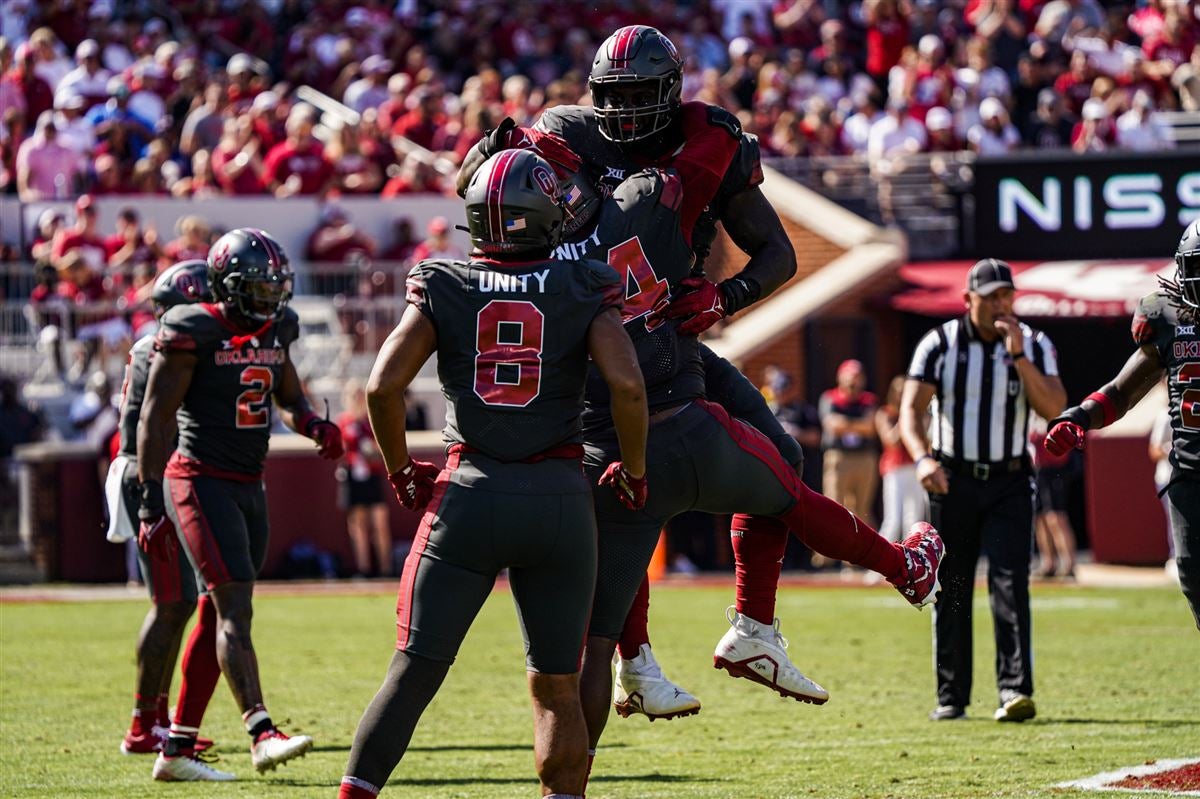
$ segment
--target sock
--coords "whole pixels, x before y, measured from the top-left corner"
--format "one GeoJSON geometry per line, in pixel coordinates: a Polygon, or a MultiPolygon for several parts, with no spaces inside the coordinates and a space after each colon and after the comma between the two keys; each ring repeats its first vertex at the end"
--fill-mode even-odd
{"type": "Polygon", "coordinates": [[[648,628],[649,584],[648,576],[644,576],[626,619],[618,645],[618,650],[621,658],[630,660],[638,656],[642,644],[649,644],[648,628]]]}
{"type": "Polygon", "coordinates": [[[586,794],[587,785],[596,755],[596,749],[587,749],[587,767],[586,769],[584,783],[581,790],[586,794]]]}
{"type": "Polygon", "coordinates": [[[182,755],[189,755],[193,752],[198,731],[198,727],[190,727],[176,723],[171,723],[168,739],[164,745],[163,754],[168,757],[174,757],[182,755]]]}
{"type": "Polygon", "coordinates": [[[182,676],[174,721],[184,726],[199,728],[206,710],[220,678],[220,668],[216,651],[216,641],[217,623],[215,605],[206,593],[201,596],[198,605],[197,622],[187,642],[182,659],[182,676]]]}
{"type": "Polygon", "coordinates": [[[813,551],[835,560],[842,560],[877,572],[890,580],[903,578],[905,560],[901,546],[890,542],[843,506],[796,481],[797,503],[781,518],[798,538],[813,551]]]}
{"type": "Polygon", "coordinates": [[[135,706],[131,715],[130,734],[135,737],[149,735],[152,730],[152,716],[149,711],[142,709],[146,703],[140,695],[135,695],[135,706]]]}
{"type": "Polygon", "coordinates": [[[342,778],[338,795],[338,799],[372,799],[380,794],[380,789],[362,780],[350,776],[346,776],[342,778]]]}
{"type": "Polygon", "coordinates": [[[246,729],[251,738],[256,742],[262,734],[274,731],[274,726],[264,705],[260,703],[243,713],[242,717],[246,729]]]}
{"type": "Polygon", "coordinates": [[[768,626],[772,626],[775,616],[776,593],[788,535],[786,525],[778,519],[737,514],[732,518],[731,539],[735,563],[736,589],[736,611],[768,626]]]}
{"type": "Polygon", "coordinates": [[[170,717],[168,704],[169,700],[169,694],[163,693],[158,696],[156,710],[156,725],[162,727],[169,727],[170,723],[170,717]]]}

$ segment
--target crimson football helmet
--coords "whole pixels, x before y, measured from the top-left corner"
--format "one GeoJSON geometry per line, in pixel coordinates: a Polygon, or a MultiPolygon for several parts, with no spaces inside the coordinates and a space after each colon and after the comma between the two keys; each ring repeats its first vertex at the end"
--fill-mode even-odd
{"type": "Polygon", "coordinates": [[[563,233],[564,212],[561,200],[561,188],[554,169],[547,161],[529,150],[510,149],[502,151],[488,159],[474,174],[465,193],[467,228],[474,247],[486,254],[516,253],[530,251],[547,252],[559,244],[563,233]]]}
{"type": "Polygon", "coordinates": [[[1176,280],[1180,287],[1183,301],[1192,308],[1200,309],[1200,218],[1188,225],[1181,239],[1175,255],[1176,269],[1176,280]]]}
{"type": "Polygon", "coordinates": [[[266,232],[252,228],[239,228],[224,234],[211,248],[207,262],[208,283],[215,298],[233,308],[248,320],[263,322],[279,318],[292,296],[293,276],[288,259],[280,244],[266,232]]]}
{"type": "Polygon", "coordinates": [[[212,296],[208,281],[208,262],[200,259],[191,259],[174,264],[157,277],[154,283],[151,299],[156,317],[160,317],[168,309],[176,305],[212,301],[212,296]]]}
{"type": "Polygon", "coordinates": [[[611,141],[624,145],[644,140],[666,129],[674,118],[681,105],[682,71],[683,63],[673,43],[656,28],[634,24],[617,30],[601,44],[596,54],[588,81],[601,134],[611,141]]]}

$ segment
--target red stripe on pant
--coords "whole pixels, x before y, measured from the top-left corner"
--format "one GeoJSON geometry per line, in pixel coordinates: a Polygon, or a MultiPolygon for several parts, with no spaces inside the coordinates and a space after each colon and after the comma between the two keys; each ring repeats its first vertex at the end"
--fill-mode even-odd
{"type": "Polygon", "coordinates": [[[169,482],[172,501],[181,525],[183,536],[193,560],[209,589],[230,582],[231,578],[204,512],[192,481],[180,478],[171,478],[169,482]]]}
{"type": "Polygon", "coordinates": [[[800,498],[800,479],[792,467],[783,459],[775,445],[762,433],[744,422],[732,418],[722,406],[708,401],[696,400],[697,404],[705,410],[721,424],[740,448],[752,455],[769,467],[775,476],[794,498],[800,498]]]}
{"type": "Polygon", "coordinates": [[[397,600],[397,650],[402,650],[408,645],[416,574],[422,555],[426,548],[431,530],[449,485],[451,475],[458,467],[460,460],[460,451],[451,449],[446,466],[436,479],[434,492],[423,516],[403,569],[397,600]]]}
{"type": "Polygon", "coordinates": [[[152,590],[152,600],[156,605],[178,603],[182,598],[182,584],[179,559],[185,556],[181,553],[174,525],[166,519],[166,527],[156,534],[169,536],[163,544],[173,556],[166,559],[148,556],[149,567],[152,590]]]}

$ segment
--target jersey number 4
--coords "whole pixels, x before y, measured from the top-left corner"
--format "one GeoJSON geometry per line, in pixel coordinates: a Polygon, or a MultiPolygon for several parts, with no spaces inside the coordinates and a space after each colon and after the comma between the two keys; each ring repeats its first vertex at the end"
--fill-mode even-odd
{"type": "MultiPolygon", "coordinates": [[[[609,249],[608,263],[619,275],[625,275],[626,295],[622,313],[623,321],[627,322],[650,314],[668,294],[668,281],[659,278],[650,262],[638,237],[635,236],[609,249]]],[[[647,318],[645,324],[647,331],[652,330],[663,322],[658,316],[647,318]]]]}
{"type": "Polygon", "coordinates": [[[268,427],[270,420],[270,394],[273,384],[273,372],[269,368],[261,366],[248,366],[240,374],[240,385],[248,387],[238,395],[236,406],[236,426],[240,429],[268,427]]]}
{"type": "Polygon", "coordinates": [[[531,301],[493,300],[478,312],[477,319],[474,392],[484,403],[491,406],[524,407],[534,400],[540,392],[544,326],[544,315],[531,301]]]}

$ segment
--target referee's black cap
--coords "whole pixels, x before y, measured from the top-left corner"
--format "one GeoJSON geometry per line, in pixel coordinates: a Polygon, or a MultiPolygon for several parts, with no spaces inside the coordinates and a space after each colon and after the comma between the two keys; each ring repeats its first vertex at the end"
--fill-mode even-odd
{"type": "Polygon", "coordinates": [[[1015,290],[1011,267],[1006,262],[991,258],[978,261],[970,270],[967,283],[967,290],[985,297],[998,289],[1007,287],[1015,290]]]}

